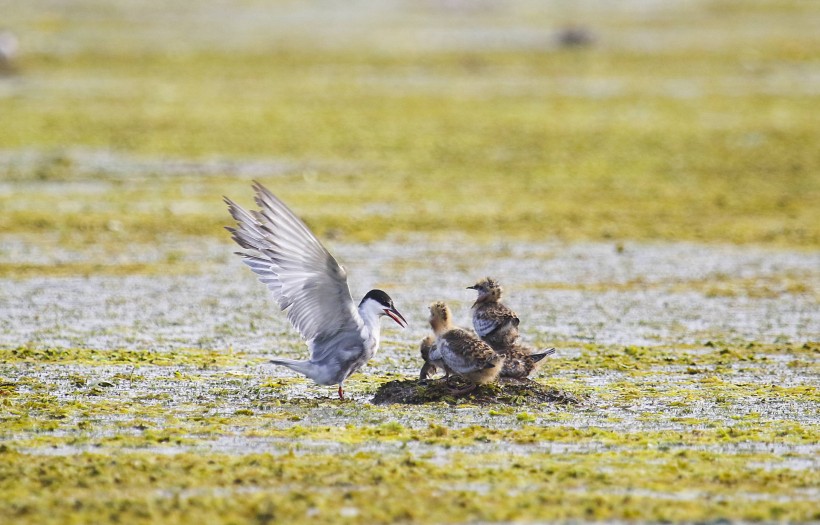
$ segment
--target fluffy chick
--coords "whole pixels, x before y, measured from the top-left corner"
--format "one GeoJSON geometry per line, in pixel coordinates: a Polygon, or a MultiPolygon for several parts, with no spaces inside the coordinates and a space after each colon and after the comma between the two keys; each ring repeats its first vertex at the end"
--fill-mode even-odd
{"type": "Polygon", "coordinates": [[[527,378],[542,362],[544,358],[555,353],[554,347],[544,351],[535,352],[530,348],[521,344],[517,344],[498,352],[506,357],[500,376],[504,377],[522,379],[527,378]]]}
{"type": "Polygon", "coordinates": [[[476,290],[478,295],[472,307],[472,319],[474,328],[477,334],[494,349],[498,352],[512,347],[517,343],[519,336],[518,328],[520,321],[516,313],[500,301],[504,290],[494,278],[487,277],[467,288],[476,290]]]}
{"type": "Polygon", "coordinates": [[[441,368],[445,373],[449,377],[449,373],[444,366],[443,361],[439,360],[433,363],[430,359],[430,354],[435,347],[435,336],[429,335],[422,340],[419,348],[421,356],[424,362],[420,372],[420,381],[424,381],[431,375],[436,373],[441,368]]]}
{"type": "Polygon", "coordinates": [[[457,393],[467,393],[478,385],[492,382],[496,380],[502,369],[505,357],[495,352],[490,346],[475,335],[466,330],[453,326],[451,312],[444,302],[435,302],[430,305],[430,316],[429,321],[435,335],[435,346],[430,350],[429,361],[434,363],[441,359],[445,369],[464,378],[471,384],[468,388],[457,393]]]}

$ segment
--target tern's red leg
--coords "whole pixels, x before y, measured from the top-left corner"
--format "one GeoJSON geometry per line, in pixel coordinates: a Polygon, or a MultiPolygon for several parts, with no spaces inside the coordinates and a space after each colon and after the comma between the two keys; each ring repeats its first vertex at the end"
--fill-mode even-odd
{"type": "Polygon", "coordinates": [[[343,389],[341,385],[339,385],[338,392],[339,398],[340,400],[344,400],[344,393],[343,389]]]}

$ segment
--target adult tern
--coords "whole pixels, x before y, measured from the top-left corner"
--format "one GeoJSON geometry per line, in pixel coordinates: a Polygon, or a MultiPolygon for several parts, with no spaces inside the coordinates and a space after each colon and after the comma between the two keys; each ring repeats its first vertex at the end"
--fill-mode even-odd
{"type": "Polygon", "coordinates": [[[306,360],[274,358],[271,363],[288,367],[322,385],[338,385],[339,398],[344,399],[343,382],[372,358],[378,350],[380,338],[380,318],[386,315],[404,328],[408,324],[385,291],[376,289],[370,290],[357,305],[353,301],[347,282],[347,273],[310,230],[283,202],[258,182],[254,182],[255,199],[260,211],[247,211],[228,198],[224,199],[237,227],[227,227],[233,238],[245,251],[237,253],[272,293],[281,310],[287,310],[288,319],[306,342],[311,356],[306,360]]]}

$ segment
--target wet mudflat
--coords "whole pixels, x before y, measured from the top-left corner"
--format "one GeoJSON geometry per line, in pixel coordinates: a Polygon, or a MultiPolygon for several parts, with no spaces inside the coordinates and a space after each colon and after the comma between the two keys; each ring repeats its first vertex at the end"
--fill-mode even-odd
{"type": "Polygon", "coordinates": [[[815,2],[698,0],[689,2],[391,1],[342,3],[101,0],[0,2],[0,41],[19,40],[19,56],[0,59],[0,523],[446,523],[818,521],[820,416],[820,158],[817,154],[820,86],[820,10],[815,2]],[[256,177],[298,212],[347,268],[354,297],[381,286],[411,323],[404,332],[385,321],[379,355],[345,384],[348,400],[267,362],[271,356],[304,357],[306,350],[264,289],[231,252],[222,194],[250,205],[250,181],[256,177]],[[428,302],[448,300],[459,324],[466,325],[474,280],[487,274],[502,280],[528,345],[558,349],[528,384],[487,387],[460,397],[417,383],[428,302]]]}
{"type": "Polygon", "coordinates": [[[39,522],[66,497],[89,515],[187,519],[199,512],[231,519],[275,515],[277,519],[454,521],[524,519],[703,519],[722,516],[740,519],[813,519],[818,491],[818,372],[820,368],[819,257],[813,252],[676,243],[496,244],[446,243],[418,238],[399,243],[335,244],[332,248],[349,270],[354,296],[371,285],[388,289],[411,324],[404,332],[383,322],[383,350],[345,385],[349,399],[339,402],[333,388],[319,386],[266,362],[269,355],[304,356],[304,348],[263,288],[237,259],[224,257],[215,242],[194,275],[43,277],[2,280],[0,394],[2,401],[3,514],[39,522]],[[472,291],[463,288],[488,272],[501,279],[522,319],[523,337],[533,345],[559,349],[534,376],[530,394],[503,384],[460,397],[413,397],[438,385],[416,386],[420,361],[416,344],[426,333],[426,304],[435,299],[449,300],[460,323],[467,324],[472,291]],[[457,509],[439,505],[456,500],[457,509]]]}

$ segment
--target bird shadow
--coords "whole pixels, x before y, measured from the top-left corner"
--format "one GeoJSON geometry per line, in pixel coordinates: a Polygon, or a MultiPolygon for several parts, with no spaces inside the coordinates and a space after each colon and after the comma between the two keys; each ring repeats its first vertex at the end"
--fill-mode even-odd
{"type": "Polygon", "coordinates": [[[414,379],[390,381],[381,385],[376,392],[371,402],[378,405],[391,404],[405,404],[418,405],[430,403],[444,402],[449,404],[470,403],[482,405],[507,405],[516,406],[532,404],[549,403],[572,405],[583,403],[583,399],[574,394],[545,386],[533,380],[503,378],[496,383],[481,385],[469,392],[455,395],[452,390],[462,389],[469,384],[458,378],[451,378],[449,382],[442,379],[432,380],[422,383],[414,379]]]}

